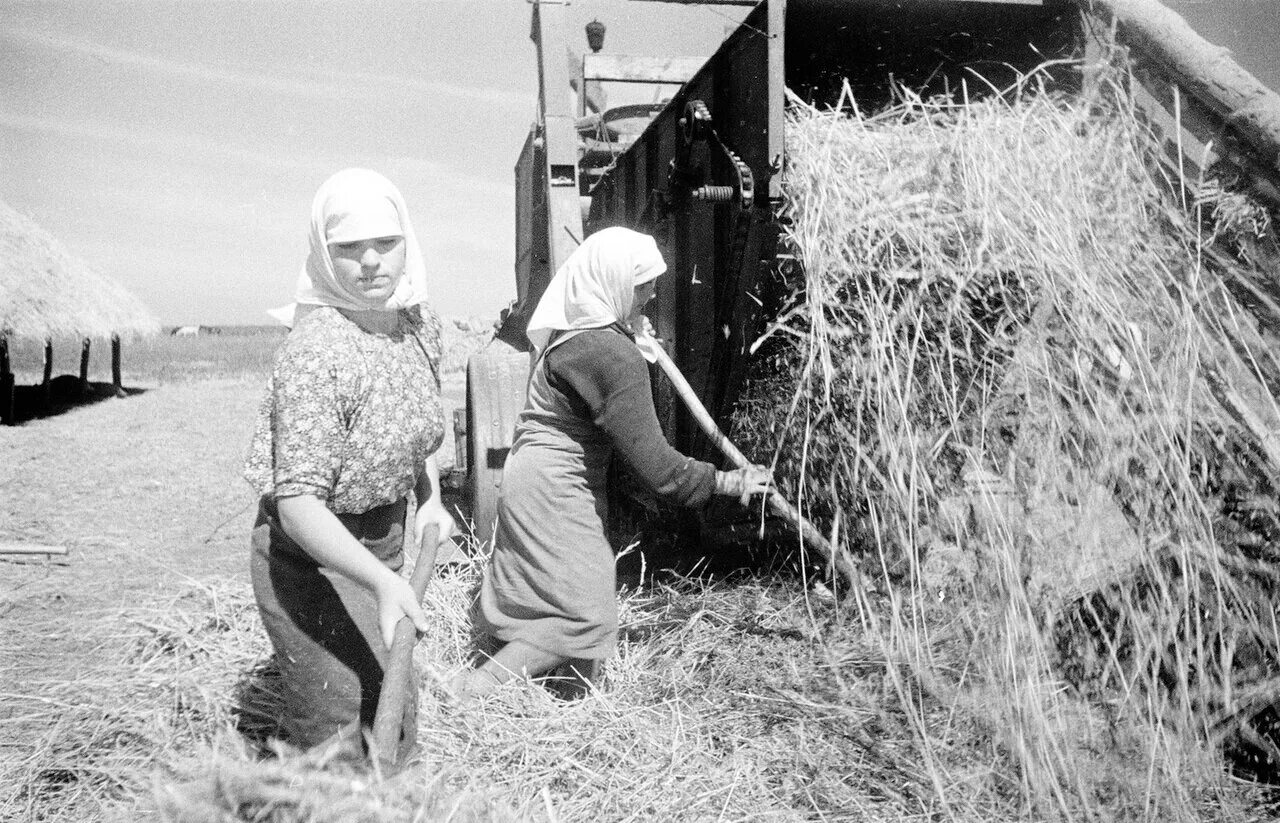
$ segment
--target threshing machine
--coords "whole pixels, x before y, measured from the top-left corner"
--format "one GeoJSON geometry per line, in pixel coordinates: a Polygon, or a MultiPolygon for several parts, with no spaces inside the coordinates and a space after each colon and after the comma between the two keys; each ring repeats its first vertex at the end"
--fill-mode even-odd
{"type": "MultiPolygon", "coordinates": [[[[777,309],[775,282],[788,254],[779,244],[784,215],[781,184],[786,163],[784,110],[790,93],[816,105],[835,104],[846,80],[864,111],[890,103],[894,88],[910,88],[925,96],[962,90],[972,98],[1007,85],[1047,61],[1084,54],[1087,0],[761,0],[751,5],[743,21],[705,62],[588,54],[572,70],[565,61],[567,5],[563,0],[531,0],[531,36],[537,52],[539,112],[516,163],[516,302],[504,313],[494,342],[467,365],[467,405],[457,420],[460,441],[465,430],[465,471],[477,537],[490,538],[502,472],[530,368],[525,325],[552,275],[586,234],[618,224],[655,235],[670,266],[648,311],[658,335],[712,415],[725,427],[749,365],[750,347],[777,309]],[[646,83],[668,90],[656,102],[610,107],[599,91],[609,82],[646,83]],[[578,88],[576,106],[566,90],[578,88]]],[[[654,397],[668,438],[682,452],[719,463],[708,441],[658,379],[654,397]]],[[[1157,53],[1147,63],[1160,88],[1178,88],[1180,79],[1157,53]]],[[[717,525],[715,509],[689,525],[700,528],[717,525]]],[[[1184,107],[1205,97],[1185,83],[1184,107]]],[[[1068,69],[1057,80],[1078,84],[1080,73],[1068,69]]],[[[1221,131],[1223,116],[1205,115],[1221,131]]],[[[603,33],[588,25],[589,39],[603,33]]]]}

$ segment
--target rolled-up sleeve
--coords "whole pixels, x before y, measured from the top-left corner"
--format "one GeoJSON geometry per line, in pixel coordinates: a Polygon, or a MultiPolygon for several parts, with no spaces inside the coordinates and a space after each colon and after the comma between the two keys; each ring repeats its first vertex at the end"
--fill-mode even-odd
{"type": "Polygon", "coordinates": [[[342,464],[342,450],[345,442],[346,426],[339,396],[337,367],[327,359],[296,348],[280,359],[272,374],[273,481],[275,498],[303,495],[313,495],[327,501],[333,493],[342,464]]]}

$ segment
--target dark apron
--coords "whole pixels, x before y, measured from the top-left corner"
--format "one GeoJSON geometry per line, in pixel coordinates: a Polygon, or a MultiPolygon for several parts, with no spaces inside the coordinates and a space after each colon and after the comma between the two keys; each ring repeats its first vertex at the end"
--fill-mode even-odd
{"type": "MultiPolygon", "coordinates": [[[[340,574],[319,565],[282,530],[275,499],[262,497],[251,541],[251,577],[261,617],[275,651],[282,679],[283,725],[289,743],[305,749],[331,743],[353,752],[362,752],[374,719],[388,653],[381,640],[374,594],[340,574]]],[[[406,504],[403,500],[362,513],[336,515],[351,534],[392,570],[402,567],[406,504]]],[[[417,689],[411,688],[402,722],[399,762],[408,756],[416,740],[417,689]]]]}

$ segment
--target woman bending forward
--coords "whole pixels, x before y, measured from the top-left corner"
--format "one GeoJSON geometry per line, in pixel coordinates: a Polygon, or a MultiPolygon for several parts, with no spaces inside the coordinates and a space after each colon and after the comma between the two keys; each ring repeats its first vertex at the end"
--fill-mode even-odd
{"type": "Polygon", "coordinates": [[[633,340],[644,306],[654,294],[655,279],[667,269],[652,237],[622,228],[608,228],[589,236],[557,272],[531,318],[528,335],[535,348],[527,401],[518,420],[514,442],[504,468],[492,560],[482,585],[477,612],[479,626],[505,645],[478,669],[458,676],[452,685],[459,698],[480,695],[516,676],[539,676],[563,664],[581,687],[595,677],[600,662],[615,653],[617,624],[614,557],[606,537],[607,467],[615,452],[641,481],[666,501],[693,507],[705,505],[714,492],[742,497],[767,490],[769,473],[759,466],[727,473],[678,452],[665,441],[653,406],[648,369],[633,340]]]}

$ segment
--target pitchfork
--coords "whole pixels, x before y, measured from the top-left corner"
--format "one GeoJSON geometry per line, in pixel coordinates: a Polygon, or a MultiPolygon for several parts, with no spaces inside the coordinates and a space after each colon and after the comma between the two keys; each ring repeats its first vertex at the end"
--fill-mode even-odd
{"type": "MultiPolygon", "coordinates": [[[[402,764],[398,763],[398,740],[412,677],[412,654],[418,638],[414,623],[406,614],[397,623],[387,665],[385,670],[373,727],[374,751],[385,774],[393,774],[402,764]]],[[[418,556],[409,582],[416,599],[420,603],[433,572],[440,543],[438,526],[431,525],[425,528],[420,542],[418,556]]]]}
{"type": "MultiPolygon", "coordinates": [[[[660,366],[704,433],[735,466],[742,469],[751,463],[720,429],[679,369],[658,341],[647,333],[636,334],[636,343],[646,357],[660,366]]],[[[775,489],[771,489],[766,502],[770,509],[793,528],[804,543],[824,557],[841,580],[850,586],[857,586],[860,576],[851,559],[829,541],[790,503],[775,489]]]]}

